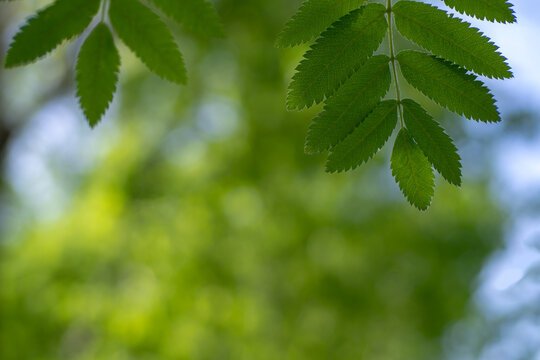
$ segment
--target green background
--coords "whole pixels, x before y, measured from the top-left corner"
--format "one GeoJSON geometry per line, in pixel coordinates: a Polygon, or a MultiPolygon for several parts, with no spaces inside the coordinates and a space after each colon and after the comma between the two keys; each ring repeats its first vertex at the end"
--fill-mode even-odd
{"type": "MultiPolygon", "coordinates": [[[[506,216],[489,193],[486,171],[470,169],[462,189],[451,187],[438,177],[434,203],[428,212],[419,212],[405,202],[388,169],[389,147],[358,171],[333,176],[324,173],[324,156],[306,156],[302,144],[309,121],[319,109],[291,113],[285,110],[286,86],[305,48],[280,50],[273,47],[277,33],[300,2],[284,0],[222,0],[217,5],[228,35],[224,40],[199,39],[173,26],[187,63],[189,83],[185,88],[170,84],[149,73],[122,45],[121,86],[108,117],[92,132],[88,130],[74,97],[73,72],[75,51],[81,43],[68,46],[32,67],[2,72],[2,117],[21,120],[13,123],[14,132],[23,132],[23,121],[53,101],[76,113],[79,133],[46,160],[62,187],[63,200],[41,193],[50,202],[29,207],[7,180],[3,185],[2,238],[0,245],[0,359],[8,359],[386,359],[444,359],[444,337],[458,321],[476,315],[471,299],[484,263],[501,244],[506,216]]],[[[4,35],[36,6],[10,3],[1,5],[10,14],[0,19],[4,35]]],[[[424,99],[425,105],[444,122],[460,145],[465,142],[463,124],[424,99]]]]}

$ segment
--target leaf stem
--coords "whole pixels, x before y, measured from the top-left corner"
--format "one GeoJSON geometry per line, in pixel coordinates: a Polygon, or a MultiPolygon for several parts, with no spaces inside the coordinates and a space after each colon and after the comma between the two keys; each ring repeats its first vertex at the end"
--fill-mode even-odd
{"type": "Polygon", "coordinates": [[[401,99],[399,86],[396,67],[395,61],[396,62],[394,50],[393,36],[392,25],[392,7],[391,0],[387,0],[387,6],[388,28],[389,45],[390,53],[390,58],[393,72],[393,76],[396,90],[396,95],[398,106],[401,126],[403,129],[404,125],[403,116],[401,105],[401,99]]]}
{"type": "Polygon", "coordinates": [[[108,0],[102,0],[101,17],[101,22],[105,22],[106,14],[106,12],[108,0]]]}

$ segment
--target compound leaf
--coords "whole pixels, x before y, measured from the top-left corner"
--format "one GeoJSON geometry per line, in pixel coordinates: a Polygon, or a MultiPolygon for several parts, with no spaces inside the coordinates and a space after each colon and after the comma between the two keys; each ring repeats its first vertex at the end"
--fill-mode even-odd
{"type": "Polygon", "coordinates": [[[203,0],[150,0],[165,14],[178,23],[183,25],[190,32],[201,35],[211,37],[224,37],[224,32],[223,27],[215,10],[210,2],[203,0]]]}
{"type": "Polygon", "coordinates": [[[367,0],[309,0],[304,2],[297,13],[286,24],[284,29],[279,35],[276,44],[279,47],[292,47],[309,41],[318,36],[333,23],[340,18],[353,10],[357,9],[367,0]]]}
{"type": "Polygon", "coordinates": [[[517,21],[512,7],[513,5],[506,0],[473,0],[475,1],[467,0],[443,0],[445,4],[459,12],[483,20],[495,21],[503,23],[513,23],[517,21]]]}
{"type": "Polygon", "coordinates": [[[310,106],[314,103],[319,103],[334,92],[379,46],[387,30],[387,22],[385,16],[385,8],[380,4],[368,4],[368,5],[352,12],[338,21],[322,35],[305,55],[303,60],[298,67],[289,88],[288,105],[290,109],[299,109],[310,106]]]}
{"type": "Polygon", "coordinates": [[[500,122],[500,116],[493,97],[489,91],[475,75],[468,74],[466,70],[449,62],[418,51],[407,50],[401,52],[397,56],[403,76],[411,85],[439,104],[460,115],[477,120],[487,122],[500,122]]]}
{"type": "Polygon", "coordinates": [[[111,32],[107,25],[100,23],[86,39],[79,53],[77,67],[77,94],[79,98],[81,106],[89,123],[92,127],[96,125],[109,106],[110,102],[112,101],[118,79],[118,73],[120,62],[120,58],[111,32]]]}
{"type": "Polygon", "coordinates": [[[511,78],[512,74],[505,58],[497,51],[498,47],[494,44],[477,29],[437,8],[428,4],[412,1],[400,1],[393,6],[392,10],[395,15],[396,26],[402,35],[438,56],[442,57],[478,74],[493,78],[511,78]]]}
{"type": "Polygon", "coordinates": [[[183,84],[187,81],[185,68],[182,56],[175,42],[173,37],[167,27],[154,12],[138,0],[111,0],[110,5],[109,14],[110,20],[117,34],[123,41],[141,60],[150,70],[159,76],[172,82],[183,84]]]}
{"type": "MultiPolygon", "coordinates": [[[[490,39],[470,24],[420,0],[414,1],[402,0],[393,5],[388,1],[388,8],[373,2],[349,13],[330,25],[331,21],[349,10],[339,5],[358,6],[365,1],[354,3],[337,0],[307,0],[288,24],[278,39],[278,46],[291,46],[308,41],[325,28],[329,26],[305,54],[290,84],[287,102],[288,109],[301,109],[325,101],[324,109],[313,121],[308,130],[305,147],[307,154],[330,150],[326,165],[327,172],[340,172],[356,168],[374,156],[390,137],[397,122],[397,114],[401,114],[402,128],[394,146],[391,163],[392,173],[410,203],[423,211],[428,208],[434,193],[434,168],[450,183],[460,187],[462,181],[461,160],[452,140],[432,117],[418,104],[412,100],[401,101],[395,61],[399,62],[402,75],[414,87],[440,105],[460,115],[482,122],[499,122],[501,118],[493,96],[476,74],[499,79],[512,77],[511,69],[490,39]],[[426,49],[430,53],[406,50],[393,57],[393,27],[388,26],[387,18],[394,19],[397,29],[406,38],[426,49]],[[388,31],[390,56],[374,54],[388,31]],[[381,101],[389,89],[392,77],[396,83],[396,100],[381,101]]],[[[457,10],[482,19],[504,22],[515,22],[511,4],[505,0],[441,0],[457,10]]]]}
{"type": "Polygon", "coordinates": [[[323,110],[313,121],[309,129],[306,141],[306,152],[310,153],[323,151],[335,145],[353,131],[356,126],[369,114],[387,92],[391,83],[389,63],[390,58],[385,55],[378,55],[371,58],[342,86],[333,97],[329,98],[323,110]]]}
{"type": "Polygon", "coordinates": [[[45,55],[53,50],[64,41],[72,38],[82,33],[88,26],[99,9],[100,4],[100,0],[57,0],[50,6],[40,11],[33,17],[31,17],[15,36],[11,44],[6,57],[5,64],[6,68],[10,68],[26,64],[36,60],[45,55]]]}
{"type": "Polygon", "coordinates": [[[396,126],[397,122],[397,101],[393,100],[381,101],[369,116],[343,141],[337,144],[332,150],[327,162],[326,169],[329,172],[340,172],[355,168],[372,158],[385,144],[396,126]]]}
{"type": "Polygon", "coordinates": [[[396,139],[391,158],[391,165],[392,173],[401,190],[409,202],[414,206],[421,210],[426,210],[429,206],[434,193],[434,174],[431,165],[426,157],[407,130],[404,127],[399,133],[396,139]]]}
{"type": "Polygon", "coordinates": [[[404,121],[408,131],[422,150],[436,170],[450,183],[459,186],[461,185],[461,167],[460,158],[457,153],[457,149],[450,138],[433,118],[417,103],[410,99],[406,99],[402,101],[404,121]]]}

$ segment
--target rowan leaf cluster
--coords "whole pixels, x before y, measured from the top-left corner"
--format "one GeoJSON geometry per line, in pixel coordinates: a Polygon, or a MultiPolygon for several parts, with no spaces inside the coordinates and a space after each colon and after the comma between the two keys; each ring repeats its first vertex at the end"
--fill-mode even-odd
{"type": "MultiPolygon", "coordinates": [[[[435,170],[452,185],[460,186],[462,181],[461,160],[452,139],[432,116],[415,100],[401,98],[398,72],[413,87],[444,108],[470,119],[482,122],[500,122],[501,118],[494,97],[479,77],[506,79],[513,76],[506,59],[491,40],[468,22],[456,17],[439,7],[420,1],[401,0],[394,3],[390,0],[368,3],[364,0],[306,0],[286,26],[276,42],[279,47],[297,46],[315,39],[298,66],[290,84],[287,99],[287,108],[300,110],[323,102],[323,110],[313,120],[307,133],[305,149],[307,153],[329,152],[325,170],[332,173],[354,169],[371,159],[397,131],[391,157],[392,174],[408,201],[418,209],[426,210],[431,203],[434,193],[435,170]],[[399,34],[424,50],[406,49],[396,54],[394,48],[394,39],[399,34]],[[395,96],[387,96],[393,82],[395,89],[395,96]],[[387,50],[381,45],[386,38],[387,50]]],[[[512,4],[505,0],[442,0],[441,2],[459,12],[483,20],[511,23],[516,21],[512,4]]]]}
{"type": "Polygon", "coordinates": [[[78,54],[76,69],[77,94],[81,107],[91,127],[95,126],[106,112],[116,91],[120,66],[120,57],[116,43],[116,38],[120,39],[146,66],[150,70],[162,78],[178,84],[185,84],[187,80],[186,71],[182,54],[165,20],[168,17],[191,32],[207,37],[223,37],[223,28],[211,3],[205,0],[150,0],[146,2],[139,0],[55,0],[48,6],[40,10],[26,21],[15,35],[6,56],[5,67],[12,68],[32,63],[44,57],[63,43],[85,35],[85,39],[78,54]]]}
{"type": "MultiPolygon", "coordinates": [[[[438,7],[419,0],[380,1],[354,0],[306,0],[278,36],[277,47],[290,47],[314,41],[297,67],[289,87],[287,108],[299,110],[323,103],[323,109],[313,120],[306,137],[305,149],[307,153],[329,152],[326,168],[328,172],[341,172],[356,168],[369,160],[397,133],[391,158],[392,174],[408,201],[421,210],[428,209],[434,193],[434,174],[435,170],[452,185],[460,186],[462,181],[461,160],[452,139],[432,116],[415,100],[401,98],[399,81],[402,77],[413,87],[442,107],[466,118],[482,122],[500,122],[501,117],[493,96],[480,78],[505,79],[513,76],[505,58],[491,39],[467,22],[438,7]],[[394,39],[399,34],[418,46],[395,54],[394,39]],[[393,83],[395,88],[395,96],[388,95],[393,83]]],[[[50,53],[63,43],[81,36],[86,37],[78,54],[76,69],[77,94],[82,109],[90,125],[95,126],[107,111],[116,91],[121,60],[117,47],[118,38],[153,72],[162,78],[178,84],[186,84],[187,78],[183,56],[164,18],[168,18],[190,31],[209,37],[223,37],[223,29],[213,6],[206,0],[55,0],[27,20],[14,37],[5,60],[5,68],[11,68],[35,62],[50,53]]],[[[509,23],[516,22],[512,4],[505,0],[439,0],[457,12],[483,20],[509,23]]]]}

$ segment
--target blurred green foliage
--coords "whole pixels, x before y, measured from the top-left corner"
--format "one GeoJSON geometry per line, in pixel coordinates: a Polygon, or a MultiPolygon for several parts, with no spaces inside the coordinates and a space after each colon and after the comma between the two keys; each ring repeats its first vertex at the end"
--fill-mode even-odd
{"type": "Polygon", "coordinates": [[[181,45],[189,49],[190,86],[180,89],[144,72],[135,59],[126,61],[116,119],[120,134],[105,157],[80,182],[68,209],[59,219],[44,223],[27,221],[27,228],[0,242],[0,359],[15,359],[145,359],[272,359],[442,359],[441,334],[467,312],[472,286],[486,258],[499,245],[501,217],[486,192],[484,184],[470,182],[461,190],[440,185],[435,203],[427,214],[420,214],[404,202],[387,169],[388,150],[360,171],[339,175],[323,174],[320,158],[303,155],[303,136],[312,113],[290,113],[283,108],[287,79],[301,52],[276,50],[273,45],[280,28],[298,4],[284,0],[224,0],[217,3],[227,29],[228,39],[199,44],[181,36],[181,45]]]}

